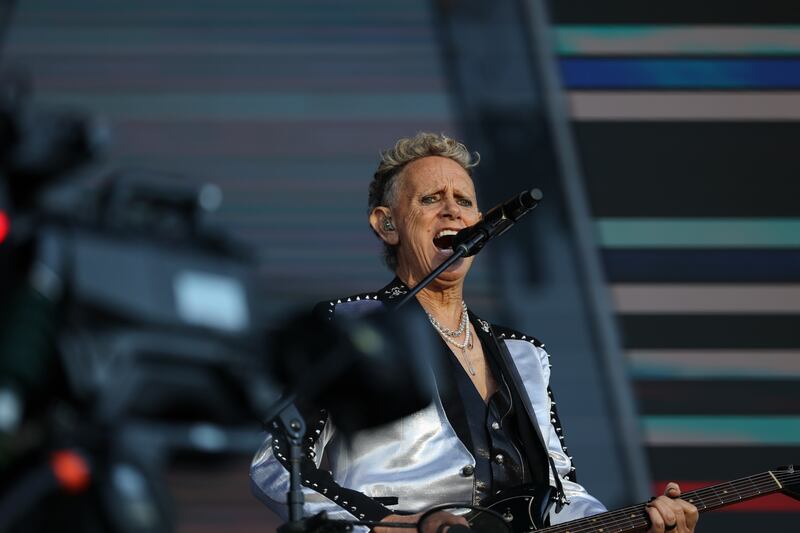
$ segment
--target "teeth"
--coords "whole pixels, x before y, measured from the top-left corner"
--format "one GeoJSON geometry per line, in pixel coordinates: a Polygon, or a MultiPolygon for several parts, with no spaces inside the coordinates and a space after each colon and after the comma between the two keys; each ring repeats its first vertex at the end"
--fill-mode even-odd
{"type": "Polygon", "coordinates": [[[458,233],[457,232],[453,230],[446,229],[441,231],[437,234],[435,238],[439,238],[445,236],[455,235],[458,233]]]}

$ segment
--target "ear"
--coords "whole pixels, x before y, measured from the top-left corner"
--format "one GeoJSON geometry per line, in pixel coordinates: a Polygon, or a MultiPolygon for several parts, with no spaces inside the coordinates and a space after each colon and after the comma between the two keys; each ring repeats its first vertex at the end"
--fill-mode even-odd
{"type": "Polygon", "coordinates": [[[384,224],[384,220],[391,219],[391,211],[388,207],[382,206],[376,206],[369,215],[369,223],[375,233],[386,243],[393,246],[399,244],[399,238],[397,230],[387,230],[384,224]]]}

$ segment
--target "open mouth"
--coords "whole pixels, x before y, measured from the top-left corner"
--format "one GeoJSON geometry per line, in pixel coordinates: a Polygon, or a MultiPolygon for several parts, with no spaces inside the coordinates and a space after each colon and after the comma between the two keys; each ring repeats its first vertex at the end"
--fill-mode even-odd
{"type": "Polygon", "coordinates": [[[453,230],[442,230],[433,238],[433,243],[438,249],[443,250],[451,250],[453,242],[454,236],[458,233],[453,230]]]}

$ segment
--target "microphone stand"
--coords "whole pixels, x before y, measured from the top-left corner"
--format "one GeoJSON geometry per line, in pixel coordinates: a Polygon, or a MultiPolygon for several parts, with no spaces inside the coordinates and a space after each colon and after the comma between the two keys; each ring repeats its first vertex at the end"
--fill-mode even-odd
{"type": "Polygon", "coordinates": [[[277,417],[273,419],[286,436],[289,444],[289,461],[290,465],[289,488],[287,495],[287,502],[289,509],[289,522],[277,531],[301,531],[305,529],[297,529],[296,525],[302,521],[303,513],[304,497],[300,480],[300,467],[302,456],[302,441],[306,428],[303,418],[292,401],[294,397],[290,397],[289,402],[285,402],[277,417]]]}

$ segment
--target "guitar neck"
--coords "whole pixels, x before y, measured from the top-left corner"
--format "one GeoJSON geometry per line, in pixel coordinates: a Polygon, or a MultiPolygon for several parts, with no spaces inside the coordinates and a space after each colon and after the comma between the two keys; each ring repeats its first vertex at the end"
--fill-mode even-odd
{"type": "MultiPolygon", "coordinates": [[[[732,481],[684,493],[680,497],[694,505],[701,513],[773,493],[781,490],[783,486],[779,479],[780,473],[767,472],[732,481]]],[[[647,531],[651,527],[644,504],[640,504],[553,526],[539,530],[540,533],[630,533],[647,531]]]]}

